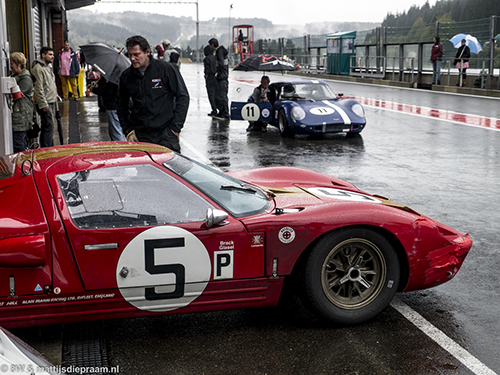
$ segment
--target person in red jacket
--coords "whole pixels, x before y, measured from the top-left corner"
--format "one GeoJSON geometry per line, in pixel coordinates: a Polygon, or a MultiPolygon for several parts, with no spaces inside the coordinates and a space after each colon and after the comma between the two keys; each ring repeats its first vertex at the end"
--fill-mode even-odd
{"type": "Polygon", "coordinates": [[[433,69],[433,73],[432,84],[440,84],[441,66],[442,59],[444,52],[444,48],[440,42],[440,38],[436,36],[433,40],[434,42],[431,52],[431,57],[430,59],[432,63],[433,69]]]}

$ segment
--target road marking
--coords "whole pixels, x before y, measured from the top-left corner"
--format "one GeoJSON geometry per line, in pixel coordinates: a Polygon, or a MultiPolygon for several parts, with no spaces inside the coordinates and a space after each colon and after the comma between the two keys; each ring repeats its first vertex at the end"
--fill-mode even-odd
{"type": "Polygon", "coordinates": [[[500,131],[500,119],[468,114],[459,113],[452,111],[436,109],[425,107],[375,99],[360,97],[351,97],[367,107],[378,108],[385,110],[422,117],[435,119],[452,123],[457,123],[469,126],[483,128],[495,131],[500,131]]]}
{"type": "Polygon", "coordinates": [[[403,302],[399,298],[395,297],[391,303],[391,306],[395,309],[424,333],[433,340],[440,346],[447,351],[463,364],[477,375],[496,375],[496,373],[485,365],[441,331],[424,318],[418,313],[403,302]]]}

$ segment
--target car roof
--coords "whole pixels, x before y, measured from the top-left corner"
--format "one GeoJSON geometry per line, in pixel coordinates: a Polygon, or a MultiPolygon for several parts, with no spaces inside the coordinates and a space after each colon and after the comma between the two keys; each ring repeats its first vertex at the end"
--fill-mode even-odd
{"type": "Polygon", "coordinates": [[[2,159],[5,171],[4,177],[11,177],[13,173],[9,175],[8,171],[13,172],[15,165],[22,165],[27,159],[34,165],[39,165],[43,168],[47,168],[62,159],[71,156],[86,155],[86,157],[94,155],[96,160],[103,159],[108,159],[110,153],[124,154],[115,158],[121,158],[128,154],[142,152],[152,155],[159,154],[174,153],[171,150],[163,146],[147,143],[123,142],[94,142],[92,143],[87,143],[64,145],[25,151],[21,153],[8,155],[2,159]]]}

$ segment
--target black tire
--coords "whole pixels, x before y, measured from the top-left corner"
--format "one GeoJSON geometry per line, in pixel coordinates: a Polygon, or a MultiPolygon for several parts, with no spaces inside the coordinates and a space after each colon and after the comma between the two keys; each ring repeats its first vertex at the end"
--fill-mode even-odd
{"type": "Polygon", "coordinates": [[[278,126],[281,136],[286,137],[293,137],[294,134],[291,130],[287,120],[286,115],[284,110],[280,110],[279,114],[278,115],[278,126]]]}
{"type": "Polygon", "coordinates": [[[344,324],[358,324],[372,318],[383,310],[391,301],[397,290],[400,278],[400,267],[398,257],[392,246],[383,236],[376,232],[368,229],[354,228],[331,233],[318,242],[312,251],[308,259],[303,273],[306,298],[313,309],[322,316],[334,322],[344,324]]]}
{"type": "Polygon", "coordinates": [[[355,138],[359,138],[361,136],[360,132],[349,132],[347,133],[346,134],[346,138],[351,138],[349,139],[355,138]]]}

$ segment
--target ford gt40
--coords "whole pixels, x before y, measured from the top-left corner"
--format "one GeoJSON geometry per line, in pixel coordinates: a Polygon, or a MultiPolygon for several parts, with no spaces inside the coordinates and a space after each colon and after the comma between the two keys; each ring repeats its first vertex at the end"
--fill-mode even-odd
{"type": "Polygon", "coordinates": [[[472,245],[470,237],[388,199],[361,191],[346,181],[308,170],[286,167],[273,167],[223,173],[157,145],[125,142],[104,142],[43,148],[0,157],[0,326],[20,327],[90,320],[269,306],[277,305],[285,283],[293,281],[296,290],[319,315],[334,322],[354,324],[373,318],[389,304],[396,292],[428,288],[447,282],[456,275],[472,245]]]}

